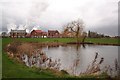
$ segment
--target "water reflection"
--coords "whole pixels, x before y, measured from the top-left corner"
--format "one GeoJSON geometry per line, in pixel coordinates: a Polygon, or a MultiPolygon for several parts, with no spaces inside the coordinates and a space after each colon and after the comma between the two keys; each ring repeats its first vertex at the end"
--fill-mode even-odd
{"type": "MultiPolygon", "coordinates": [[[[61,64],[60,69],[63,69],[70,73],[70,74],[77,75],[87,72],[95,72],[96,70],[98,71],[102,71],[100,72],[106,71],[105,67],[107,66],[110,65],[113,69],[115,68],[111,66],[115,66],[114,62],[116,58],[117,59],[118,59],[117,56],[118,58],[117,46],[109,46],[93,45],[84,45],[86,47],[83,47],[83,45],[68,45],[66,46],[60,46],[56,48],[57,47],[53,47],[52,49],[43,48],[43,50],[46,54],[48,56],[55,60],[56,58],[61,59],[61,64]],[[93,69],[94,71],[90,71],[90,69],[92,70],[93,67],[95,69],[93,69]]],[[[114,74],[116,73],[114,69],[113,71],[111,72],[114,74]]],[[[107,68],[108,70],[109,75],[110,73],[110,69],[108,69],[108,67],[107,68]]]]}
{"type": "Polygon", "coordinates": [[[76,60],[75,58],[72,65],[74,66],[71,67],[72,73],[73,74],[77,75],[79,73],[76,72],[78,67],[79,67],[80,63],[80,56],[79,52],[80,48],[81,45],[77,44],[75,48],[76,48],[76,60]]]}
{"type": "Polygon", "coordinates": [[[55,48],[59,47],[61,45],[57,44],[59,45],[48,45],[48,49],[55,48]]]}
{"type": "Polygon", "coordinates": [[[22,60],[27,66],[32,67],[34,66],[40,68],[46,68],[44,69],[49,68],[50,68],[54,69],[59,70],[61,64],[60,63],[60,59],[56,60],[52,60],[52,58],[50,57],[48,58],[46,54],[42,52],[40,51],[42,50],[37,49],[39,50],[35,50],[35,52],[33,52],[31,56],[26,55],[28,54],[23,54],[22,56],[22,60]]]}

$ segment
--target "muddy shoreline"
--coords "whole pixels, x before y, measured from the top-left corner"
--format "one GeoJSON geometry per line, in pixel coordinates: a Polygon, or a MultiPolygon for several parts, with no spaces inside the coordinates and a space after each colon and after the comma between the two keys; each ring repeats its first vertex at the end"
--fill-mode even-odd
{"type": "Polygon", "coordinates": [[[120,46],[120,44],[115,44],[109,43],[111,44],[107,43],[98,43],[84,42],[79,42],[81,43],[73,42],[64,43],[58,42],[41,42],[43,43],[37,42],[24,42],[27,43],[31,43],[35,45],[42,46],[40,47],[50,46],[52,47],[53,45],[53,47],[57,46],[55,47],[60,46],[66,46],[71,44],[72,45],[80,44],[82,45],[86,44],[85,45],[89,44],[87,45],[101,45],[114,46],[120,46]]]}

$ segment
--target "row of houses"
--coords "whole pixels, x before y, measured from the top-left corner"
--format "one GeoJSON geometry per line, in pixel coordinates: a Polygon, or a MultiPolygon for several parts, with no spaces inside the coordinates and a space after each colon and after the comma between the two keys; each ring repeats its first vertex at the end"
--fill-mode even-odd
{"type": "MultiPolygon", "coordinates": [[[[71,38],[69,37],[75,37],[75,33],[69,31],[62,33],[61,33],[57,30],[48,30],[47,32],[40,30],[33,30],[29,33],[26,32],[26,30],[12,30],[12,28],[9,34],[9,35],[5,32],[2,33],[2,37],[7,37],[18,38],[22,38],[20,37],[25,38],[23,37],[32,38],[47,38],[45,37],[50,38],[56,38],[67,37],[71,38]]],[[[96,32],[88,31],[88,33],[84,32],[83,34],[87,36],[85,37],[94,38],[100,38],[109,37],[111,36],[107,36],[103,34],[99,34],[96,32]]]]}
{"type": "Polygon", "coordinates": [[[87,37],[92,38],[105,38],[106,37],[108,38],[111,37],[103,34],[100,34],[96,32],[88,31],[88,33],[87,37]]]}
{"type": "Polygon", "coordinates": [[[26,30],[12,30],[11,28],[10,37],[14,38],[18,38],[23,37],[23,38],[26,37],[30,38],[28,37],[37,38],[44,38],[48,37],[49,38],[54,38],[52,37],[56,38],[60,37],[60,34],[58,30],[48,30],[48,32],[47,32],[40,30],[32,30],[31,33],[27,33],[26,30]]]}

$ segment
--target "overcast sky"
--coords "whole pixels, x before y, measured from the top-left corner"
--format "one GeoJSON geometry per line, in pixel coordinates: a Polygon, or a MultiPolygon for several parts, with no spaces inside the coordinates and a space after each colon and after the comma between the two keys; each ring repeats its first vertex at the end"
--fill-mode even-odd
{"type": "Polygon", "coordinates": [[[118,1],[120,0],[1,0],[0,3],[0,19],[1,21],[0,26],[2,26],[0,30],[3,31],[8,31],[8,32],[12,29],[27,29],[28,32],[32,30],[33,29],[41,29],[46,31],[49,29],[57,29],[61,31],[62,30],[62,26],[71,21],[76,20],[79,18],[83,20],[85,24],[85,29],[86,31],[90,30],[92,31],[96,31],[99,33],[103,33],[109,35],[117,35],[118,33],[118,1]]]}

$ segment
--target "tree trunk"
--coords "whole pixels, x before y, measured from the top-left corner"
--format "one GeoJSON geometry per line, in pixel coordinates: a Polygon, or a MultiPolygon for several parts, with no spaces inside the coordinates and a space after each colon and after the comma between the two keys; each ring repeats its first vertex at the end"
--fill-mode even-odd
{"type": "Polygon", "coordinates": [[[84,43],[86,36],[84,36],[82,42],[83,43],[84,43]]]}

